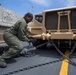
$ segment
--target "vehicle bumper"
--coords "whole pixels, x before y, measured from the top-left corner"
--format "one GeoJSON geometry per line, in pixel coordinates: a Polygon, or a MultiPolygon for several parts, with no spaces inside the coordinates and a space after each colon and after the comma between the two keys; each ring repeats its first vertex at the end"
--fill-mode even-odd
{"type": "Polygon", "coordinates": [[[33,35],[32,37],[34,38],[46,40],[52,39],[56,39],[59,40],[57,39],[62,40],[75,40],[76,38],[76,34],[75,34],[71,32],[55,32],[53,33],[43,33],[39,35],[33,35]]]}

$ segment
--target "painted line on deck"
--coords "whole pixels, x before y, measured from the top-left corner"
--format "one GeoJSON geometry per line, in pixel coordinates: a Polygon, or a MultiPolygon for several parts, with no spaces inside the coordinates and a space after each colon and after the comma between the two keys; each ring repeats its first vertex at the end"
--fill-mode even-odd
{"type": "MultiPolygon", "coordinates": [[[[60,74],[58,75],[68,75],[68,61],[69,60],[65,59],[62,61],[62,65],[60,70],[60,74]]],[[[69,54],[69,50],[66,50],[65,55],[68,56],[69,54]]]]}

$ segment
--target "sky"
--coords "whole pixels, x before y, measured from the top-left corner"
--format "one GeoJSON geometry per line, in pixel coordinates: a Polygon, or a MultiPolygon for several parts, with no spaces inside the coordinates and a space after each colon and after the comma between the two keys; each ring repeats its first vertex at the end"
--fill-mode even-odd
{"type": "Polygon", "coordinates": [[[33,12],[31,13],[35,14],[39,13],[45,10],[52,9],[60,8],[72,6],[76,6],[76,0],[0,0],[0,4],[1,3],[3,7],[16,12],[23,15],[28,12],[33,12]]]}

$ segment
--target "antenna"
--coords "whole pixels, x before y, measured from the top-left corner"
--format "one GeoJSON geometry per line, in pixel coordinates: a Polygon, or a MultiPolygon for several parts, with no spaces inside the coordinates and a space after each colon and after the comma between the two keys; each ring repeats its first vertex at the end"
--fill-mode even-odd
{"type": "Polygon", "coordinates": [[[34,6],[33,4],[31,9],[32,15],[34,12],[34,6]]]}

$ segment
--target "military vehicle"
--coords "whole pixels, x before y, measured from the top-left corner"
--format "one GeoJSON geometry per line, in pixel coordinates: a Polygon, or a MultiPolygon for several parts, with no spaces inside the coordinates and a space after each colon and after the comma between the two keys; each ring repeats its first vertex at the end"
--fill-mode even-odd
{"type": "MultiPolygon", "coordinates": [[[[36,55],[37,56],[31,57],[29,57],[29,58],[25,56],[26,57],[22,57],[22,56],[18,58],[15,58],[15,60],[9,60],[7,63],[9,64],[7,68],[3,69],[0,69],[1,73],[0,74],[3,75],[15,75],[13,74],[20,75],[49,75],[75,75],[76,73],[75,68],[76,70],[76,62],[75,64],[76,58],[75,59],[76,55],[76,52],[75,52],[74,51],[76,45],[72,47],[71,51],[70,52],[69,54],[69,50],[68,50],[64,49],[65,50],[66,50],[65,55],[61,51],[62,49],[60,50],[52,43],[55,47],[56,49],[51,48],[50,50],[48,49],[40,49],[39,51],[39,49],[35,51],[36,55]],[[58,53],[59,51],[60,55],[58,53]],[[74,54],[72,54],[73,52],[74,52],[74,54]],[[71,59],[69,58],[70,56],[71,58],[71,59]],[[18,62],[15,61],[19,60],[18,61],[18,62]],[[66,59],[68,60],[63,60],[66,59]],[[68,62],[70,63],[67,63],[68,62]]],[[[76,14],[76,7],[71,7],[69,8],[55,9],[51,10],[47,10],[39,14],[36,14],[34,17],[33,23],[32,24],[30,23],[28,27],[29,34],[32,39],[33,39],[33,43],[36,48],[43,44],[47,43],[47,41],[51,43],[52,39],[57,46],[61,46],[61,44],[64,45],[62,44],[66,45],[65,44],[69,46],[71,46],[75,43],[76,35],[76,28],[75,24],[76,14]]],[[[6,48],[6,44],[4,47],[4,43],[3,45],[0,45],[0,51],[3,50],[5,50],[8,46],[6,48]]],[[[27,45],[27,43],[22,44],[25,45],[27,45]]],[[[31,50],[31,47],[30,48],[31,50]]]]}
{"type": "Polygon", "coordinates": [[[34,44],[34,45],[38,44],[37,45],[44,42],[48,40],[53,40],[58,46],[63,44],[64,43],[69,46],[72,46],[74,42],[75,39],[76,41],[76,6],[72,6],[74,7],[61,8],[49,10],[47,10],[35,15],[34,18],[34,20],[32,24],[28,26],[28,30],[30,33],[31,37],[33,37],[37,40],[36,41],[34,44]]]}

